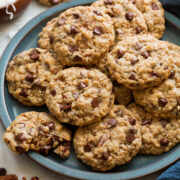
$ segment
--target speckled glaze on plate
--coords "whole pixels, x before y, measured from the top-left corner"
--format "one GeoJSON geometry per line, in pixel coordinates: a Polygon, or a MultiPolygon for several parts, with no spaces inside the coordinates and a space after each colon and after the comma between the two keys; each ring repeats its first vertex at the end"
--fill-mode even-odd
{"type": "MultiPolygon", "coordinates": [[[[31,152],[27,154],[38,163],[47,168],[58,173],[68,176],[80,179],[101,180],[108,180],[131,179],[143,176],[152,173],[161,169],[171,164],[177,160],[180,156],[180,145],[178,145],[170,151],[161,155],[156,156],[150,155],[139,155],[134,158],[131,162],[125,165],[117,167],[112,170],[105,173],[101,173],[93,171],[87,166],[80,162],[76,157],[73,150],[72,151],[69,159],[65,160],[60,159],[56,154],[50,154],[46,157],[36,153],[31,152]]],[[[16,54],[20,52],[28,49],[37,46],[38,34],[42,28],[46,24],[48,20],[58,15],[62,11],[73,6],[90,4],[95,0],[77,0],[75,1],[71,1],[54,7],[49,9],[33,19],[24,26],[15,36],[8,45],[2,56],[0,63],[0,115],[5,128],[7,128],[14,119],[20,114],[24,112],[33,110],[40,111],[46,111],[48,110],[44,107],[39,108],[27,107],[19,103],[8,93],[7,86],[5,79],[5,74],[8,63],[16,54]]],[[[173,42],[180,45],[180,20],[175,17],[171,14],[166,12],[166,31],[163,39],[173,42]]]]}

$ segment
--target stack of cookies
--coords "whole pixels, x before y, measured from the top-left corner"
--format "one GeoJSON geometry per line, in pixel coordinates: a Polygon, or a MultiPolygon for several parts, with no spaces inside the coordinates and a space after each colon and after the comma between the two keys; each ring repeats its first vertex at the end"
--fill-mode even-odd
{"type": "Polygon", "coordinates": [[[101,0],[95,2],[90,6],[82,6],[71,8],[63,12],[57,17],[48,22],[39,35],[38,48],[30,49],[15,56],[7,68],[6,76],[9,92],[21,103],[27,106],[39,106],[46,105],[51,114],[35,112],[26,112],[17,117],[4,134],[4,140],[12,151],[22,153],[30,150],[46,154],[52,150],[62,158],[66,158],[70,155],[71,141],[71,132],[65,125],[69,124],[78,127],[73,137],[73,146],[78,158],[97,171],[106,171],[128,162],[138,153],[147,154],[161,154],[168,151],[180,142],[180,47],[171,43],[159,40],[165,31],[164,18],[164,10],[158,0],[101,0]]]}

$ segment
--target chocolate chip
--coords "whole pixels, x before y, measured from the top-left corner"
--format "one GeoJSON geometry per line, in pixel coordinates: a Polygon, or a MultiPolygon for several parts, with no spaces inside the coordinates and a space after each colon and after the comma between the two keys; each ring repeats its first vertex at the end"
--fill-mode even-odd
{"type": "Polygon", "coordinates": [[[125,14],[125,18],[130,21],[133,20],[134,17],[134,13],[130,12],[128,12],[125,14]]]}
{"type": "Polygon", "coordinates": [[[73,15],[77,20],[80,16],[80,15],[76,13],[74,13],[73,15]]]}
{"type": "Polygon", "coordinates": [[[66,21],[65,18],[61,17],[63,18],[59,18],[57,21],[58,26],[64,25],[66,21]]]}
{"type": "Polygon", "coordinates": [[[177,100],[177,105],[179,105],[180,107],[180,97],[178,97],[177,100]]]}
{"type": "Polygon", "coordinates": [[[44,91],[48,88],[45,86],[40,86],[40,88],[43,92],[44,91]]]}
{"type": "Polygon", "coordinates": [[[113,4],[113,0],[104,0],[104,4],[107,5],[112,5],[113,4]]]}
{"type": "Polygon", "coordinates": [[[54,90],[52,90],[51,93],[52,96],[55,96],[56,95],[56,91],[54,90]]]}
{"type": "Polygon", "coordinates": [[[103,30],[101,26],[96,26],[93,31],[95,33],[93,34],[100,35],[103,33],[103,30]]]}
{"type": "Polygon", "coordinates": [[[159,10],[160,8],[158,4],[154,3],[152,5],[152,9],[155,10],[159,10]]]}
{"type": "Polygon", "coordinates": [[[136,28],[136,33],[138,34],[142,32],[143,32],[143,28],[142,28],[138,26],[136,28]]]}
{"type": "Polygon", "coordinates": [[[108,152],[104,152],[101,157],[101,159],[106,160],[110,157],[110,154],[108,152]]]}
{"type": "Polygon", "coordinates": [[[112,127],[116,126],[116,119],[112,118],[110,118],[107,122],[110,127],[112,127]]]}
{"type": "Polygon", "coordinates": [[[28,76],[25,77],[25,80],[32,83],[34,80],[33,74],[30,73],[26,75],[28,76]]]}
{"type": "Polygon", "coordinates": [[[20,96],[27,97],[28,96],[27,89],[23,89],[25,88],[21,89],[21,92],[19,94],[20,96]]]}
{"type": "Polygon", "coordinates": [[[77,28],[78,27],[76,27],[72,25],[70,29],[70,33],[73,34],[75,34],[79,32],[77,28]]]}
{"type": "Polygon", "coordinates": [[[167,123],[168,123],[167,120],[163,119],[158,120],[160,121],[162,126],[165,127],[166,127],[167,123]]]}
{"type": "Polygon", "coordinates": [[[128,143],[132,143],[135,139],[135,137],[133,133],[128,133],[126,136],[126,140],[128,143]]]}
{"type": "Polygon", "coordinates": [[[92,145],[88,144],[84,146],[84,152],[90,152],[92,148],[92,145]]]}
{"type": "Polygon", "coordinates": [[[170,71],[170,73],[169,78],[172,79],[175,77],[175,71],[170,71]]]}
{"type": "Polygon", "coordinates": [[[82,58],[78,55],[76,55],[73,59],[73,61],[82,61],[82,58]]]}
{"type": "Polygon", "coordinates": [[[119,110],[115,111],[115,114],[120,117],[123,117],[124,113],[122,112],[124,111],[119,110]]]}
{"type": "Polygon", "coordinates": [[[98,143],[99,145],[103,145],[107,140],[109,137],[109,135],[105,134],[106,135],[101,135],[100,139],[99,137],[99,142],[98,143]]]}
{"type": "Polygon", "coordinates": [[[33,49],[30,54],[30,59],[33,60],[39,60],[39,54],[37,50],[35,49],[33,49]]]}
{"type": "Polygon", "coordinates": [[[147,59],[150,55],[150,52],[146,51],[144,51],[141,53],[141,57],[142,56],[147,59]]]}
{"type": "Polygon", "coordinates": [[[41,147],[40,152],[41,153],[45,155],[47,155],[51,149],[51,146],[47,145],[45,145],[41,147]]]}
{"type": "Polygon", "coordinates": [[[78,86],[78,90],[81,90],[87,87],[87,85],[82,82],[80,82],[78,86]]]}
{"type": "Polygon", "coordinates": [[[2,176],[6,175],[7,172],[5,168],[0,168],[0,176],[2,176]]]}
{"type": "Polygon", "coordinates": [[[53,5],[53,6],[58,4],[59,2],[59,0],[50,0],[51,5],[53,5]]]}
{"type": "Polygon", "coordinates": [[[96,107],[95,108],[99,106],[100,101],[99,98],[94,98],[91,102],[92,107],[96,107]]]}
{"type": "Polygon", "coordinates": [[[129,79],[133,80],[137,80],[137,79],[135,75],[135,74],[132,73],[129,77],[129,79]]]}
{"type": "Polygon", "coordinates": [[[123,53],[125,52],[119,49],[117,52],[117,55],[119,59],[123,57],[125,53],[123,53]]]}
{"type": "Polygon", "coordinates": [[[131,65],[135,65],[139,60],[140,59],[132,59],[131,61],[131,65]]]}
{"type": "Polygon", "coordinates": [[[101,15],[101,12],[98,10],[94,10],[93,12],[98,15],[101,15]]]}
{"type": "Polygon", "coordinates": [[[132,125],[135,125],[136,123],[136,119],[130,117],[129,119],[129,123],[132,125]]]}
{"type": "Polygon", "coordinates": [[[169,144],[169,140],[165,137],[161,139],[160,142],[161,146],[167,146],[169,144]]]}
{"type": "Polygon", "coordinates": [[[54,41],[54,39],[51,35],[49,38],[50,40],[51,45],[54,41]]]}
{"type": "Polygon", "coordinates": [[[71,103],[69,103],[61,105],[60,110],[62,111],[66,111],[71,110],[71,103]]]}
{"type": "Polygon", "coordinates": [[[48,122],[43,124],[44,126],[48,126],[50,130],[55,130],[55,126],[54,122],[48,122]]]}
{"type": "Polygon", "coordinates": [[[151,120],[147,120],[143,119],[141,125],[150,125],[152,123],[151,120]]]}
{"type": "Polygon", "coordinates": [[[129,129],[129,133],[136,134],[137,133],[137,129],[131,128],[129,129]]]}
{"type": "Polygon", "coordinates": [[[21,133],[15,136],[15,140],[20,141],[25,141],[27,139],[25,138],[23,133],[21,133]]]}
{"type": "Polygon", "coordinates": [[[41,180],[36,176],[34,177],[32,177],[31,180],[41,180]]]}
{"type": "Polygon", "coordinates": [[[143,46],[144,45],[138,42],[136,42],[135,48],[136,50],[140,50],[143,46]]]}
{"type": "Polygon", "coordinates": [[[154,77],[159,77],[159,74],[154,71],[152,71],[151,70],[150,75],[154,77]]]}
{"type": "Polygon", "coordinates": [[[78,51],[78,47],[75,45],[69,45],[69,47],[68,48],[71,53],[75,53],[73,52],[78,51]]]}
{"type": "Polygon", "coordinates": [[[159,98],[158,101],[158,105],[161,107],[165,107],[168,102],[167,100],[163,98],[159,98]]]}
{"type": "Polygon", "coordinates": [[[25,152],[25,150],[20,146],[18,146],[14,149],[21,154],[25,152]]]}

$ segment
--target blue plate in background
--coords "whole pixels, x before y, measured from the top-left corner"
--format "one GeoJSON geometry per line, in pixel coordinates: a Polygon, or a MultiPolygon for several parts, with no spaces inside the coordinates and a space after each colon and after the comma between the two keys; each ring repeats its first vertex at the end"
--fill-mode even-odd
{"type": "MultiPolygon", "coordinates": [[[[91,168],[83,164],[77,159],[73,150],[72,151],[70,156],[67,160],[63,160],[58,156],[54,154],[50,154],[46,157],[36,153],[31,152],[27,154],[34,160],[45,167],[51,170],[64,175],[80,179],[103,180],[110,180],[129,179],[138,177],[146,175],[152,173],[161,169],[167,166],[177,160],[180,156],[180,145],[178,145],[170,151],[161,155],[156,156],[148,155],[138,155],[129,163],[125,165],[117,167],[110,171],[105,173],[96,172],[91,170],[91,168]]],[[[16,35],[11,41],[7,47],[4,53],[0,62],[0,97],[1,101],[0,106],[0,116],[6,129],[14,119],[20,114],[24,112],[35,110],[36,111],[46,111],[48,110],[44,107],[39,108],[27,107],[19,103],[9,94],[7,89],[7,85],[5,81],[5,74],[7,66],[10,60],[17,54],[23,51],[33,47],[37,46],[38,35],[42,28],[42,27],[46,25],[47,21],[56,16],[62,11],[68,8],[79,5],[85,5],[94,2],[94,0],[77,0],[69,2],[54,7],[44,12],[36,17],[25,25],[16,35]]],[[[171,14],[166,12],[166,31],[163,40],[167,40],[175,43],[180,45],[180,20],[175,17],[171,14]]]]}

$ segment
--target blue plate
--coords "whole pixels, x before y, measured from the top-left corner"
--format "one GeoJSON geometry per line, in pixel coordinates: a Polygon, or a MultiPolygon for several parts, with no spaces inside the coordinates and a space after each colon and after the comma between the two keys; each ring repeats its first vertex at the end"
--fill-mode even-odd
{"type": "MultiPolygon", "coordinates": [[[[152,173],[161,169],[169,165],[175,161],[180,157],[180,144],[168,152],[161,155],[156,156],[148,155],[139,155],[133,158],[131,162],[125,165],[117,167],[110,171],[106,173],[95,172],[91,170],[91,168],[83,164],[77,159],[73,150],[72,151],[70,157],[66,160],[61,160],[58,156],[54,154],[50,154],[46,157],[42,156],[39,154],[31,152],[27,154],[34,160],[40,164],[51,170],[64,175],[80,179],[103,180],[108,180],[129,179],[138,177],[146,175],[152,173]]],[[[24,112],[35,110],[36,111],[48,111],[45,107],[40,108],[26,107],[17,102],[12,96],[8,93],[7,86],[5,79],[5,74],[7,66],[9,62],[14,56],[22,51],[26,50],[33,47],[37,47],[38,34],[42,29],[42,28],[47,22],[47,21],[56,16],[62,11],[73,6],[89,4],[95,0],[75,0],[54,7],[44,12],[36,17],[25,25],[16,35],[11,41],[7,47],[2,57],[0,64],[0,97],[1,101],[0,106],[0,116],[6,129],[14,119],[20,114],[24,112]]],[[[170,13],[166,13],[166,31],[163,39],[173,42],[180,45],[180,20],[176,18],[172,15],[170,13]]]]}

